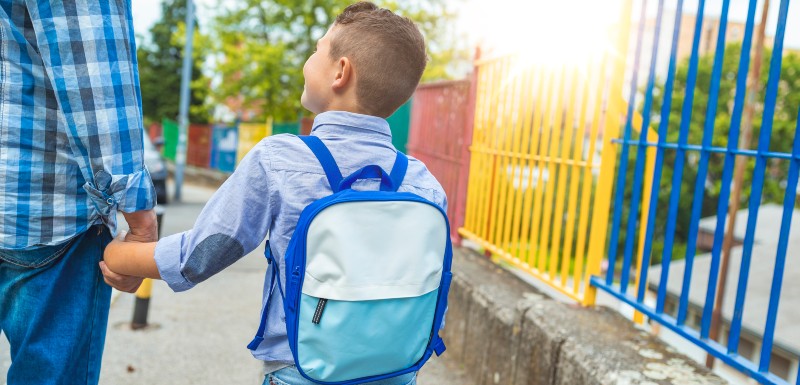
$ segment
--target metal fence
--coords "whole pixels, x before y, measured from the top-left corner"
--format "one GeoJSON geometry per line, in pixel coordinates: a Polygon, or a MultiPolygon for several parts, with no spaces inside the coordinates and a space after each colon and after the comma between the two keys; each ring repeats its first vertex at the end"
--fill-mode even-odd
{"type": "MultiPolygon", "coordinates": [[[[787,252],[800,238],[790,234],[800,170],[800,124],[781,114],[782,132],[791,131],[792,139],[780,138],[782,151],[770,150],[776,107],[798,100],[788,96],[780,79],[789,0],[781,0],[763,100],[760,125],[756,123],[757,149],[738,142],[750,132],[741,123],[757,92],[748,91],[748,71],[758,73],[753,46],[757,0],[751,0],[738,38],[742,49],[736,68],[723,71],[728,39],[738,36],[727,32],[731,0],[721,0],[721,13],[711,12],[712,33],[703,24],[707,1],[698,0],[694,22],[687,28],[681,11],[665,22],[665,0],[624,0],[620,12],[620,21],[609,33],[615,41],[614,49],[602,56],[565,64],[535,62],[520,54],[477,60],[472,80],[420,86],[414,98],[409,151],[426,163],[448,191],[450,217],[459,235],[478,244],[497,261],[527,272],[570,298],[587,305],[594,305],[598,288],[634,308],[637,323],[646,316],[761,383],[800,385],[798,362],[784,370],[775,369],[776,352],[800,355],[780,340],[779,305],[787,263],[787,252]],[[714,307],[720,280],[724,280],[723,234],[734,231],[726,216],[740,200],[732,187],[736,160],[751,161],[752,176],[740,244],[731,254],[735,285],[729,285],[733,304],[714,307]],[[767,224],[757,222],[767,183],[774,183],[777,178],[784,190],[778,218],[767,224]],[[678,71],[682,27],[692,31],[690,52],[678,71]],[[662,28],[672,22],[672,44],[659,50],[662,28]],[[743,305],[757,292],[766,299],[762,310],[750,303],[746,313],[743,305]],[[775,238],[772,249],[758,245],[757,230],[775,238]],[[641,10],[634,40],[630,39],[632,8],[641,10]],[[715,311],[720,313],[722,336],[714,336],[711,322],[715,311]],[[657,71],[658,57],[669,50],[667,71],[657,71]],[[700,47],[711,47],[713,63],[701,58],[700,47]],[[753,266],[760,272],[757,284],[747,284],[753,266]],[[756,345],[744,345],[743,335],[760,338],[756,345]],[[635,42],[631,63],[627,62],[629,41],[635,42]],[[695,89],[707,89],[708,95],[696,96],[695,89]],[[675,90],[678,72],[682,89],[675,90]],[[718,119],[723,110],[731,120],[718,119]],[[706,75],[697,68],[712,67],[706,75]],[[709,255],[697,255],[707,246],[709,255]]],[[[683,10],[684,0],[675,0],[675,9],[683,10]]]]}
{"type": "MultiPolygon", "coordinates": [[[[589,277],[600,272],[609,219],[610,198],[617,154],[616,147],[608,141],[616,137],[627,108],[622,96],[630,19],[630,2],[624,2],[619,23],[609,34],[616,43],[615,49],[598,57],[588,57],[581,63],[542,63],[517,55],[478,61],[476,67],[476,101],[465,223],[458,233],[477,243],[499,260],[535,276],[566,296],[585,304],[594,304],[595,288],[589,285],[589,277]]],[[[655,151],[649,151],[651,167],[654,162],[655,151]]]]}
{"type": "Polygon", "coordinates": [[[592,94],[588,88],[603,89],[596,84],[592,86],[586,74],[523,64],[519,56],[506,57],[479,62],[474,132],[470,150],[472,154],[465,223],[459,232],[465,237],[478,243],[497,257],[549,283],[569,297],[580,300],[588,239],[587,227],[591,216],[588,205],[595,189],[598,166],[596,144],[599,138],[599,124],[592,124],[588,140],[584,136],[590,99],[593,111],[600,111],[600,98],[597,91],[592,94]],[[574,100],[578,89],[582,90],[584,105],[576,112],[574,100]],[[565,207],[569,218],[567,230],[563,231],[565,207]],[[579,211],[577,198],[580,194],[582,204],[579,211]]]}
{"type": "MultiPolygon", "coordinates": [[[[656,65],[665,1],[643,1],[641,20],[645,19],[647,5],[656,7],[656,20],[651,53],[642,52],[645,23],[641,21],[635,54],[636,62],[642,56],[650,63],[645,86],[642,90],[636,63],[630,86],[629,117],[638,99],[643,96],[642,113],[646,127],[653,120],[658,127],[657,141],[635,133],[631,119],[627,120],[621,139],[613,140],[621,151],[615,190],[611,232],[607,250],[608,270],[604,277],[591,277],[592,285],[616,297],[730,365],[762,383],[781,384],[800,383],[800,377],[787,380],[770,371],[781,291],[790,236],[789,231],[794,210],[800,164],[800,123],[796,130],[791,154],[770,150],[783,54],[783,47],[789,0],[780,1],[777,27],[770,62],[757,149],[739,146],[748,74],[750,67],[757,0],[750,0],[734,90],[720,91],[725,52],[730,0],[723,0],[707,102],[704,111],[693,111],[695,88],[698,84],[698,65],[705,1],[699,0],[686,84],[681,113],[674,113],[670,105],[673,99],[682,13],[678,10],[675,15],[668,73],[664,81],[657,80],[656,65]],[[720,277],[720,267],[736,157],[755,161],[750,188],[746,229],[740,251],[736,257],[739,268],[734,303],[723,344],[710,338],[711,324],[720,277]],[[758,278],[768,279],[769,293],[765,309],[750,307],[747,312],[764,314],[760,353],[751,358],[739,351],[743,324],[751,263],[774,264],[771,276],[758,278]],[[753,259],[754,241],[766,178],[785,178],[785,194],[776,245],[771,254],[774,258],[753,259]],[[720,181],[712,250],[706,262],[696,255],[696,242],[702,209],[709,185],[715,178],[720,181]],[[732,107],[731,121],[723,124],[728,131],[726,147],[715,146],[713,140],[721,92],[735,92],[732,107]],[[680,199],[692,201],[685,255],[677,255],[675,233],[680,199]],[[660,270],[655,287],[657,294],[653,304],[647,300],[648,278],[654,241],[663,239],[660,270]],[[687,159],[694,159],[697,166],[692,196],[680,196],[687,159]],[[701,143],[688,143],[690,121],[693,113],[703,113],[705,117],[701,143]],[[699,325],[693,325],[687,317],[693,302],[689,292],[702,290],[698,306],[701,314],[699,325]],[[644,180],[645,152],[656,150],[655,174],[651,181],[644,180]],[[789,162],[788,175],[765,175],[768,165],[789,162]],[[634,234],[639,234],[644,259],[636,264],[633,260],[634,234]],[[659,97],[664,99],[660,113],[653,111],[655,84],[663,84],[659,97]],[[667,310],[669,281],[677,282],[673,295],[677,303],[674,310],[667,310]],[[715,159],[723,163],[722,176],[709,174],[709,162],[715,159]],[[674,118],[679,120],[678,141],[670,141],[670,123],[674,118]],[[669,205],[657,205],[662,189],[670,189],[669,205]],[[631,266],[644,266],[637,272],[632,289],[629,285],[631,266]],[[672,172],[671,181],[660,181],[665,166],[672,172]],[[665,228],[655,229],[658,216],[666,217],[665,228]],[[693,270],[704,263],[705,269],[694,271],[703,277],[693,277],[693,270]],[[666,154],[673,155],[674,163],[665,165],[666,154]],[[682,274],[682,279],[670,279],[670,274],[682,274]],[[649,197],[639,194],[643,189],[650,192],[649,197]],[[642,222],[639,211],[647,217],[642,222]]],[[[683,0],[677,0],[677,9],[682,10],[683,0]]]]}

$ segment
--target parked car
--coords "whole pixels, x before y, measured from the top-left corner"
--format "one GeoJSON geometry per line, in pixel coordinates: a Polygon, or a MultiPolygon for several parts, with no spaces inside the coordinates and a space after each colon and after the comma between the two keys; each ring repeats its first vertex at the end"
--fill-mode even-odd
{"type": "Polygon", "coordinates": [[[168,173],[165,162],[161,155],[152,142],[146,133],[144,136],[144,159],[145,165],[150,173],[156,191],[157,203],[160,205],[168,203],[168,196],[166,184],[168,173]]]}

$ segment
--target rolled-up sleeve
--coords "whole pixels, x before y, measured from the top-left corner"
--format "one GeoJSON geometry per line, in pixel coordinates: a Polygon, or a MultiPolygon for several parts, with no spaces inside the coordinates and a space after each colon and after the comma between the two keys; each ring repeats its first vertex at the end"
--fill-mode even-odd
{"type": "Polygon", "coordinates": [[[142,114],[136,51],[129,1],[92,1],[81,0],[72,2],[29,2],[28,6],[38,46],[50,86],[53,90],[67,126],[69,146],[85,180],[84,187],[96,211],[96,215],[115,233],[117,211],[130,212],[151,209],[155,204],[155,190],[149,174],[144,165],[142,114]]]}
{"type": "Polygon", "coordinates": [[[269,159],[264,140],[245,156],[234,172],[212,197],[201,212],[192,230],[162,238],[156,245],[155,258],[161,278],[175,291],[185,291],[226,268],[256,248],[266,238],[279,198],[269,174],[269,159]]]}

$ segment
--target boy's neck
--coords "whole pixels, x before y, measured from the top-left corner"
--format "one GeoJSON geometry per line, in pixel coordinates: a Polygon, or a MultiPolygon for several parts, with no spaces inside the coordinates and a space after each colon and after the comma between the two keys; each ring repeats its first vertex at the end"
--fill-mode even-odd
{"type": "Polygon", "coordinates": [[[328,105],[329,106],[320,112],[320,113],[332,111],[340,111],[354,113],[364,115],[374,115],[360,107],[357,103],[341,100],[343,101],[333,102],[328,105]]]}

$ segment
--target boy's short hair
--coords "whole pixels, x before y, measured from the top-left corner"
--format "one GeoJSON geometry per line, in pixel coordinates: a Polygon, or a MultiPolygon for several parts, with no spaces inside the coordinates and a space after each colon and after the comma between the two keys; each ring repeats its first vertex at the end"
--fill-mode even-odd
{"type": "Polygon", "coordinates": [[[331,41],[330,57],[334,60],[343,57],[349,57],[357,74],[357,84],[356,95],[359,105],[369,114],[387,118],[412,96],[419,82],[427,62],[424,38],[417,27],[410,19],[397,15],[370,2],[359,2],[349,6],[336,18],[334,25],[336,32],[331,41]]]}

